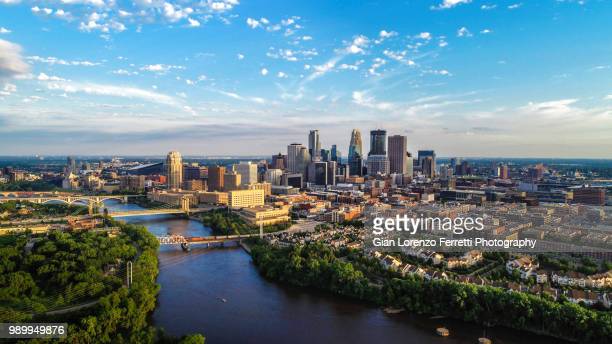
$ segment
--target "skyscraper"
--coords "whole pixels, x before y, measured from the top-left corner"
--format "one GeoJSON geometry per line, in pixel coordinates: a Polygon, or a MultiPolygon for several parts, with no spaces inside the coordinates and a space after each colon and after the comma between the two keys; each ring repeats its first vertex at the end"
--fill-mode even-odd
{"type": "Polygon", "coordinates": [[[423,175],[433,179],[435,176],[435,161],[432,156],[424,156],[422,162],[422,169],[423,175]]]}
{"type": "Polygon", "coordinates": [[[241,175],[241,181],[240,185],[246,185],[258,182],[257,173],[257,165],[250,162],[241,162],[233,166],[233,170],[241,175]]]}
{"type": "Polygon", "coordinates": [[[167,177],[167,183],[168,189],[180,189],[182,185],[183,168],[182,163],[182,158],[180,153],[176,151],[172,151],[168,153],[166,161],[167,177]]]}
{"type": "Polygon", "coordinates": [[[369,155],[367,161],[367,173],[370,175],[375,175],[380,174],[385,175],[389,174],[389,161],[386,155],[369,155]]]}
{"type": "Polygon", "coordinates": [[[224,191],[231,191],[240,189],[241,181],[241,174],[240,174],[235,171],[227,171],[223,176],[223,187],[224,191]]]}
{"type": "Polygon", "coordinates": [[[77,174],[76,161],[73,157],[68,156],[70,157],[67,157],[67,161],[66,174],[71,174],[69,173],[77,174]]]}
{"type": "Polygon", "coordinates": [[[341,152],[337,149],[337,145],[333,144],[331,148],[331,154],[330,159],[331,161],[335,161],[339,163],[341,162],[341,152]]]}
{"type": "Polygon", "coordinates": [[[321,156],[321,146],[319,136],[319,131],[317,130],[311,130],[309,134],[308,147],[308,151],[312,160],[318,160],[321,156]]]}
{"type": "Polygon", "coordinates": [[[291,172],[296,173],[298,172],[303,173],[303,171],[298,171],[297,165],[297,161],[298,155],[302,147],[303,148],[304,148],[301,144],[297,143],[293,143],[287,146],[287,169],[291,172]]]}
{"type": "Polygon", "coordinates": [[[280,153],[280,152],[276,155],[272,156],[272,168],[275,169],[282,169],[280,170],[287,168],[287,156],[280,153]]]}
{"type": "Polygon", "coordinates": [[[303,146],[301,146],[296,159],[296,173],[301,173],[305,176],[307,168],[309,162],[311,161],[311,157],[307,148],[303,146]]]}
{"type": "Polygon", "coordinates": [[[349,171],[350,175],[362,175],[363,156],[362,151],[362,140],[360,131],[357,129],[353,129],[351,135],[349,147],[348,159],[349,167],[349,171]]]}
{"type": "Polygon", "coordinates": [[[377,129],[370,132],[370,151],[368,156],[375,155],[386,155],[386,130],[377,129]]]}
{"type": "Polygon", "coordinates": [[[391,173],[407,174],[408,172],[407,140],[407,136],[397,135],[393,135],[388,137],[389,163],[389,169],[391,173]]]}
{"type": "Polygon", "coordinates": [[[436,165],[436,155],[434,150],[419,150],[418,153],[418,157],[419,165],[424,174],[425,174],[425,170],[424,161],[427,157],[431,157],[432,161],[431,172],[432,170],[435,175],[436,165]]]}
{"type": "Polygon", "coordinates": [[[224,187],[224,176],[226,169],[224,166],[212,166],[208,168],[208,191],[223,191],[224,187]]]}

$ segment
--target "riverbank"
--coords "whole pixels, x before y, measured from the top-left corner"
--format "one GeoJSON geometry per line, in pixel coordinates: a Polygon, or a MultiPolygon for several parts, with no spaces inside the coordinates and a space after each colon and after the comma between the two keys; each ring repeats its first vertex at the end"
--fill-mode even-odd
{"type": "Polygon", "coordinates": [[[262,275],[273,280],[303,287],[313,287],[356,299],[395,309],[403,308],[412,313],[446,316],[486,326],[502,326],[514,329],[577,342],[606,343],[612,334],[612,318],[609,313],[597,312],[568,302],[560,303],[521,293],[510,293],[497,288],[479,286],[448,281],[427,281],[419,277],[386,278],[381,286],[373,283],[364,272],[357,269],[350,263],[337,258],[333,250],[318,244],[282,249],[258,243],[252,246],[252,260],[262,275]]]}

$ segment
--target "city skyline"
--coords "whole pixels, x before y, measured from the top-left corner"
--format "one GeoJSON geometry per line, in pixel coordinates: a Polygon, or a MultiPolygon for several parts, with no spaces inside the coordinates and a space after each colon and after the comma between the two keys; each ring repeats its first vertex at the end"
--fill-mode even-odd
{"type": "Polygon", "coordinates": [[[446,0],[396,4],[367,4],[312,2],[301,4],[276,2],[266,9],[244,1],[230,0],[201,2],[139,1],[127,5],[108,1],[38,1],[0,0],[0,155],[159,155],[174,149],[185,155],[268,155],[284,151],[291,141],[308,146],[308,130],[318,129],[321,148],[329,149],[334,144],[347,156],[351,130],[357,127],[366,138],[371,130],[383,128],[391,135],[407,135],[409,152],[432,148],[441,156],[483,157],[610,158],[612,147],[612,91],[610,84],[612,52],[608,44],[612,29],[606,23],[612,11],[610,3],[595,1],[549,1],[543,2],[446,0]]]}

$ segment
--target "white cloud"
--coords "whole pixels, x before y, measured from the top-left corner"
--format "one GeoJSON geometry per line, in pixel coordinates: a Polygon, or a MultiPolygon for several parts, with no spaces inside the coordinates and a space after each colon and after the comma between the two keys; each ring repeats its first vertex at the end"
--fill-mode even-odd
{"type": "Polygon", "coordinates": [[[4,27],[0,27],[0,34],[8,34],[12,32],[12,31],[4,27]]]}
{"type": "Polygon", "coordinates": [[[378,58],[374,58],[373,62],[369,69],[368,70],[368,74],[371,75],[375,76],[379,76],[381,75],[378,71],[378,69],[387,63],[384,59],[377,57],[378,58]]]}
{"type": "Polygon", "coordinates": [[[369,40],[366,36],[362,35],[357,35],[359,36],[354,37],[352,41],[345,50],[350,54],[363,54],[364,52],[364,48],[368,46],[369,40]]]}
{"type": "Polygon", "coordinates": [[[259,97],[249,97],[243,96],[233,92],[229,92],[220,90],[214,90],[217,92],[228,97],[239,100],[244,101],[248,101],[260,104],[265,104],[266,102],[267,101],[263,98],[259,97]]]}
{"type": "Polygon", "coordinates": [[[17,44],[4,40],[0,39],[0,78],[7,77],[14,77],[26,74],[29,70],[29,65],[23,61],[21,54],[22,48],[17,44]]]}
{"type": "Polygon", "coordinates": [[[171,22],[175,22],[187,17],[192,13],[193,13],[193,9],[189,7],[183,9],[172,4],[166,1],[163,6],[163,13],[166,19],[171,22]]]}
{"type": "Polygon", "coordinates": [[[304,37],[303,35],[301,39],[304,41],[309,41],[313,39],[312,36],[305,35],[304,37]]]}
{"type": "Polygon", "coordinates": [[[574,98],[572,99],[564,99],[551,101],[541,102],[530,102],[525,106],[520,108],[526,112],[535,114],[544,115],[550,117],[559,117],[573,113],[576,110],[571,106],[579,100],[574,98]]]}
{"type": "Polygon", "coordinates": [[[30,61],[41,63],[45,63],[50,65],[54,65],[79,66],[83,66],[88,67],[101,65],[99,62],[93,62],[85,60],[78,60],[70,61],[53,57],[29,56],[25,58],[30,61]]]}
{"type": "Polygon", "coordinates": [[[379,110],[389,110],[393,109],[393,104],[386,102],[377,102],[373,96],[368,96],[367,92],[361,91],[353,91],[352,94],[352,102],[358,105],[379,110]]]}
{"type": "Polygon", "coordinates": [[[603,98],[606,100],[612,100],[612,94],[608,95],[603,98]]]}
{"type": "Polygon", "coordinates": [[[472,35],[472,33],[465,27],[461,27],[461,28],[457,30],[457,37],[471,37],[472,35]]]}
{"type": "Polygon", "coordinates": [[[496,8],[498,6],[494,4],[484,4],[480,6],[481,10],[491,10],[496,8]]]}
{"type": "Polygon", "coordinates": [[[267,75],[269,71],[265,68],[262,68],[260,72],[262,76],[266,76],[267,75]]]}
{"type": "Polygon", "coordinates": [[[199,27],[201,25],[199,21],[191,18],[187,18],[188,20],[189,26],[192,27],[199,27]]]}
{"type": "Polygon", "coordinates": [[[40,73],[37,77],[37,80],[42,81],[65,81],[65,79],[55,76],[50,76],[44,73],[40,73]]]}
{"type": "Polygon", "coordinates": [[[246,56],[240,53],[237,54],[237,59],[239,60],[243,60],[245,57],[246,56]]]}
{"type": "Polygon", "coordinates": [[[281,71],[280,70],[277,74],[277,77],[280,78],[287,78],[288,76],[287,74],[281,71]]]}
{"type": "Polygon", "coordinates": [[[68,93],[83,93],[91,95],[116,97],[141,99],[151,102],[169,105],[177,105],[176,100],[168,95],[137,88],[126,86],[120,86],[101,84],[68,82],[62,81],[64,82],[49,82],[47,86],[49,90],[58,91],[62,91],[68,93]]]}
{"type": "Polygon", "coordinates": [[[246,21],[247,25],[253,29],[254,29],[260,26],[260,22],[257,20],[249,17],[246,21]]]}
{"type": "Polygon", "coordinates": [[[432,37],[431,33],[427,32],[422,32],[417,36],[420,38],[426,40],[430,40],[432,37]]]}
{"type": "Polygon", "coordinates": [[[488,29],[484,29],[479,32],[482,34],[488,34],[493,32],[492,30],[488,29]]]}
{"type": "Polygon", "coordinates": [[[514,3],[516,4],[512,4],[506,7],[509,9],[512,10],[519,8],[524,4],[520,3],[514,3]]]}
{"type": "Polygon", "coordinates": [[[397,52],[389,50],[385,50],[384,49],[383,54],[388,57],[399,62],[404,63],[411,66],[415,65],[414,61],[409,59],[406,57],[407,53],[407,51],[401,51],[397,52]]]}
{"type": "Polygon", "coordinates": [[[184,66],[176,65],[156,64],[152,64],[150,65],[146,65],[140,68],[141,71],[145,71],[152,72],[160,74],[162,74],[166,73],[171,70],[184,70],[185,68],[184,66]]]}
{"type": "Polygon", "coordinates": [[[430,8],[435,9],[449,9],[462,4],[467,4],[471,2],[471,0],[444,0],[437,6],[433,6],[430,8]]]}
{"type": "Polygon", "coordinates": [[[13,84],[9,83],[5,83],[2,89],[1,91],[0,89],[0,96],[9,96],[17,91],[17,86],[13,84]]]}
{"type": "Polygon", "coordinates": [[[138,75],[138,72],[136,71],[130,71],[123,69],[119,69],[117,70],[113,70],[112,73],[118,75],[124,75],[129,76],[134,75],[138,75]]]}
{"type": "Polygon", "coordinates": [[[18,4],[22,1],[20,0],[0,0],[0,4],[5,4],[9,5],[18,4]]]}

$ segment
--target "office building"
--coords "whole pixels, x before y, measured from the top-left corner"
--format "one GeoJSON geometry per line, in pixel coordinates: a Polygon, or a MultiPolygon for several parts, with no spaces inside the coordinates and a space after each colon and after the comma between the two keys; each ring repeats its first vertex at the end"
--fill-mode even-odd
{"type": "Polygon", "coordinates": [[[389,165],[389,169],[390,173],[407,174],[408,166],[407,143],[407,137],[400,135],[393,135],[388,137],[389,165]]]}
{"type": "Polygon", "coordinates": [[[247,208],[243,209],[238,212],[238,215],[251,225],[255,226],[259,226],[261,225],[265,226],[272,225],[280,223],[285,223],[290,221],[289,206],[286,205],[281,207],[273,207],[267,206],[247,208]]]}
{"type": "Polygon", "coordinates": [[[74,158],[69,156],[67,159],[66,174],[70,174],[71,173],[76,174],[78,173],[76,161],[74,158]]]}
{"type": "Polygon", "coordinates": [[[241,174],[240,174],[235,171],[226,171],[223,177],[223,190],[226,191],[231,191],[240,189],[241,183],[241,174]]]}
{"type": "Polygon", "coordinates": [[[351,135],[349,147],[348,159],[349,167],[349,174],[354,175],[361,176],[362,174],[363,159],[362,148],[362,140],[360,131],[357,129],[353,129],[351,135]]]}
{"type": "Polygon", "coordinates": [[[497,168],[497,176],[501,179],[509,179],[509,175],[508,166],[504,164],[500,164],[497,168]]]}
{"type": "Polygon", "coordinates": [[[308,145],[308,152],[312,160],[319,160],[321,156],[321,147],[319,135],[319,131],[317,130],[311,130],[309,134],[308,145]]]}
{"type": "Polygon", "coordinates": [[[299,189],[301,189],[303,185],[303,175],[300,173],[284,173],[281,178],[281,185],[284,186],[290,186],[299,189]]]}
{"type": "Polygon", "coordinates": [[[372,155],[386,156],[386,142],[387,144],[386,131],[384,130],[378,129],[370,131],[370,149],[368,157],[372,155]]]}
{"type": "Polygon", "coordinates": [[[411,179],[413,179],[412,178],[414,174],[414,165],[413,167],[414,160],[411,153],[409,152],[406,153],[407,159],[407,166],[405,175],[411,179]]]}
{"type": "Polygon", "coordinates": [[[264,174],[264,181],[265,181],[273,185],[281,185],[281,180],[283,173],[281,169],[268,169],[264,174]]]}
{"type": "Polygon", "coordinates": [[[264,190],[258,189],[254,190],[236,190],[228,192],[228,203],[229,207],[234,208],[243,208],[247,207],[264,206],[265,194],[264,190]]]}
{"type": "Polygon", "coordinates": [[[303,173],[303,171],[299,171],[298,166],[298,154],[299,156],[301,150],[304,148],[303,145],[297,143],[293,143],[287,146],[287,170],[290,172],[295,173],[300,172],[298,173],[303,173]]]}
{"type": "Polygon", "coordinates": [[[310,163],[311,159],[310,155],[307,148],[302,146],[299,152],[297,157],[296,168],[297,170],[294,172],[305,174],[309,163],[310,163]]]}
{"type": "Polygon", "coordinates": [[[573,203],[579,203],[591,205],[604,206],[606,203],[606,189],[603,187],[594,187],[583,186],[579,187],[571,188],[569,190],[573,192],[573,203]]]}
{"type": "Polygon", "coordinates": [[[386,155],[369,155],[367,161],[367,169],[368,175],[374,176],[379,174],[382,175],[389,175],[389,161],[386,155]]]}
{"type": "Polygon", "coordinates": [[[327,185],[336,185],[336,176],[338,168],[338,163],[335,161],[328,161],[327,164],[327,185]]]}
{"type": "Polygon", "coordinates": [[[168,189],[173,190],[177,190],[182,187],[183,167],[182,162],[182,158],[179,152],[173,151],[168,153],[166,160],[167,183],[168,189]]]}
{"type": "Polygon", "coordinates": [[[429,178],[433,179],[435,176],[435,161],[432,156],[425,156],[422,161],[422,171],[423,175],[429,178]]]}
{"type": "Polygon", "coordinates": [[[196,165],[185,165],[187,166],[183,166],[183,180],[186,181],[192,180],[203,179],[206,174],[206,169],[207,168],[196,165]]]}
{"type": "Polygon", "coordinates": [[[331,161],[335,161],[339,163],[341,163],[341,152],[337,149],[337,145],[333,144],[335,145],[332,145],[330,155],[331,155],[330,158],[331,161]]]}
{"type": "Polygon", "coordinates": [[[189,191],[205,191],[206,189],[206,183],[201,179],[194,179],[192,180],[187,180],[183,181],[183,189],[189,191]]]}
{"type": "Polygon", "coordinates": [[[327,162],[321,161],[312,161],[308,166],[308,172],[307,174],[308,178],[308,182],[317,185],[328,185],[328,171],[327,162]]]}
{"type": "Polygon", "coordinates": [[[224,187],[224,176],[226,169],[224,166],[212,166],[208,168],[208,191],[223,191],[224,187]]]}
{"type": "Polygon", "coordinates": [[[233,170],[241,175],[241,185],[247,185],[252,183],[256,183],[258,181],[257,176],[257,165],[250,162],[241,162],[233,166],[233,170]]]}
{"type": "Polygon", "coordinates": [[[120,190],[124,191],[135,192],[139,193],[144,191],[145,187],[145,175],[125,175],[120,177],[120,190]]]}
{"type": "Polygon", "coordinates": [[[267,182],[262,182],[260,183],[256,183],[248,184],[247,189],[250,190],[263,190],[265,196],[270,196],[272,193],[272,184],[267,182]]]}
{"type": "Polygon", "coordinates": [[[277,155],[273,155],[272,157],[272,161],[271,168],[274,169],[278,169],[283,170],[287,168],[287,156],[283,155],[279,152],[277,155]]]}

